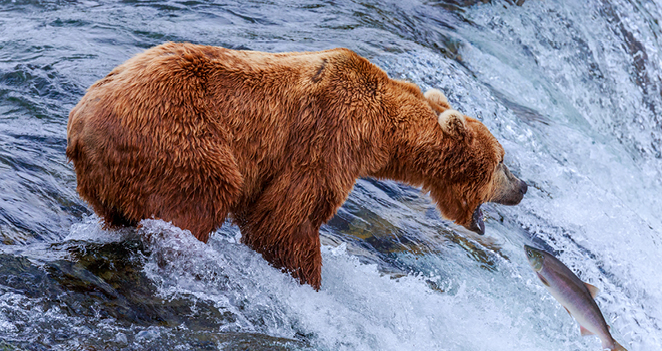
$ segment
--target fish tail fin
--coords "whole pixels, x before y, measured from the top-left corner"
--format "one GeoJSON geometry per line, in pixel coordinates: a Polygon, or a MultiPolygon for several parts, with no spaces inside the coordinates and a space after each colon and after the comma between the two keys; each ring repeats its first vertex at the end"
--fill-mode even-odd
{"type": "Polygon", "coordinates": [[[613,347],[612,351],[627,351],[627,349],[626,349],[616,341],[614,339],[614,349],[613,347]]]}

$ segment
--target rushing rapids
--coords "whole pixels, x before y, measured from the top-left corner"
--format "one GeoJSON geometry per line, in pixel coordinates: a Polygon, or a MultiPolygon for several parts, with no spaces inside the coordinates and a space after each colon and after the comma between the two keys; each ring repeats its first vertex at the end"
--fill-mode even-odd
{"type": "Polygon", "coordinates": [[[583,280],[601,289],[596,299],[614,338],[629,350],[658,350],[662,344],[662,274],[657,265],[662,248],[662,135],[660,66],[662,2],[625,0],[549,1],[220,1],[156,1],[7,1],[0,3],[0,301],[0,349],[183,349],[446,350],[599,350],[600,339],[580,336],[575,322],[547,292],[528,266],[522,245],[534,245],[554,254],[583,280]],[[227,224],[205,245],[172,225],[158,220],[145,220],[140,228],[106,231],[77,194],[75,175],[65,156],[67,114],[93,82],[136,53],[167,41],[182,41],[233,48],[278,52],[348,47],[379,65],[392,77],[443,90],[455,108],[484,122],[506,149],[508,167],[531,186],[520,206],[483,205],[487,235],[478,237],[441,218],[427,194],[395,182],[361,179],[336,216],[322,229],[323,283],[319,293],[268,265],[260,256],[240,243],[239,229],[227,224]]]}

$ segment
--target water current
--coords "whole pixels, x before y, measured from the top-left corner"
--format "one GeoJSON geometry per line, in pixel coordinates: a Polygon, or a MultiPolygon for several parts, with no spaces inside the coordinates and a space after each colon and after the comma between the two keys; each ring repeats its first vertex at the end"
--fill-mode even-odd
{"type": "Polygon", "coordinates": [[[662,84],[660,77],[662,58],[662,1],[608,0],[464,1],[460,0],[86,1],[2,0],[0,6],[0,350],[186,350],[190,349],[313,350],[600,350],[598,337],[580,335],[578,325],[548,293],[527,264],[524,243],[548,250],[601,292],[596,298],[615,339],[630,350],[662,350],[662,84]],[[322,230],[323,282],[320,292],[297,283],[239,242],[239,229],[227,224],[205,245],[169,223],[147,219],[139,229],[103,230],[89,206],[77,196],[75,175],[65,156],[67,115],[92,83],[106,75],[112,68],[145,49],[169,40],[273,52],[350,48],[385,70],[390,76],[444,91],[455,108],[484,122],[505,147],[509,169],[529,184],[529,191],[519,206],[484,205],[487,235],[476,236],[441,218],[430,198],[419,189],[394,182],[360,178],[346,203],[322,230]]]}

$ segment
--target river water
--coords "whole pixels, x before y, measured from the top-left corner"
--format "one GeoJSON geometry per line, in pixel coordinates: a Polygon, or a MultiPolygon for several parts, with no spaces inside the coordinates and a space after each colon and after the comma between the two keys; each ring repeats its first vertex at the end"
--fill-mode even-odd
{"type": "Polygon", "coordinates": [[[505,1],[417,0],[129,1],[0,1],[0,325],[0,350],[154,349],[349,350],[600,350],[598,337],[580,337],[578,326],[544,288],[526,262],[523,244],[535,245],[554,254],[581,277],[602,290],[596,299],[616,339],[631,351],[662,349],[662,199],[662,162],[661,1],[609,0],[549,0],[505,1]],[[67,113],[94,82],[133,55],[166,41],[182,41],[233,48],[276,52],[350,48],[383,68],[390,76],[443,90],[455,108],[484,122],[507,150],[506,165],[529,184],[529,191],[519,206],[484,205],[487,235],[476,236],[440,218],[427,193],[396,182],[361,179],[338,214],[322,228],[323,282],[320,292],[301,285],[240,243],[238,228],[226,224],[204,245],[170,224],[154,220],[143,221],[141,229],[102,230],[98,219],[78,196],[72,165],[65,159],[67,113]]]}

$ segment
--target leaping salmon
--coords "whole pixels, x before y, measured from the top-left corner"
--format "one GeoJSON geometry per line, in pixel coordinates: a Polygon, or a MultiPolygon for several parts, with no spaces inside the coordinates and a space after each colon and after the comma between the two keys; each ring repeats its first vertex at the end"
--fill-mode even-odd
{"type": "Polygon", "coordinates": [[[555,257],[544,251],[525,245],[525,249],[528,260],[538,277],[554,297],[580,325],[581,335],[595,335],[599,337],[602,343],[602,348],[614,351],[627,351],[624,347],[614,340],[609,331],[609,327],[594,299],[599,290],[594,286],[580,280],[571,270],[555,257]]]}

